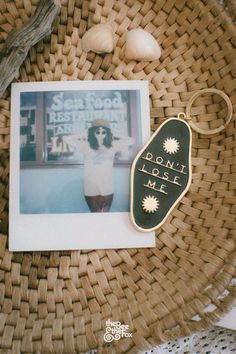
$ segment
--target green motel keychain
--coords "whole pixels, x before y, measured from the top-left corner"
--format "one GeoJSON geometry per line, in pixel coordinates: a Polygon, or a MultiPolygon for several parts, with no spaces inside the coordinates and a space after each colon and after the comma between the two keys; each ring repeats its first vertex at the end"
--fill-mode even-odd
{"type": "Polygon", "coordinates": [[[233,110],[231,101],[227,95],[221,91],[216,89],[204,89],[195,93],[190,99],[186,108],[186,114],[181,112],[177,117],[167,119],[156,131],[134,159],[131,170],[131,219],[135,227],[139,230],[145,232],[153,231],[164,223],[171,212],[176,205],[187,192],[191,183],[191,157],[192,135],[191,128],[200,134],[209,135],[216,134],[222,131],[229,123],[232,117],[233,110]],[[215,129],[206,130],[201,128],[191,120],[191,108],[193,103],[196,98],[205,93],[212,93],[220,95],[226,102],[228,110],[227,116],[225,120],[225,124],[215,129]]]}

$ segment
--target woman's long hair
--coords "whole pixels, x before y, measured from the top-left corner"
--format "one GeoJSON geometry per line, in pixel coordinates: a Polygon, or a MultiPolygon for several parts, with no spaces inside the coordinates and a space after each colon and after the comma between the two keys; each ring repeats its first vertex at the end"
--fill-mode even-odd
{"type": "Polygon", "coordinates": [[[106,127],[100,126],[93,126],[95,127],[90,127],[88,130],[88,140],[89,144],[92,149],[97,150],[99,149],[99,147],[97,139],[95,135],[95,133],[100,127],[106,131],[106,135],[104,136],[103,145],[108,148],[109,148],[112,146],[113,136],[111,132],[111,129],[106,127]]]}

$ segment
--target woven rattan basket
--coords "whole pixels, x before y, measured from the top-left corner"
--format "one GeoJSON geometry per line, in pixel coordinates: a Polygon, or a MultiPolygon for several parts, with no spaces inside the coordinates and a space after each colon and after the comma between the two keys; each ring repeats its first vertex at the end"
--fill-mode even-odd
{"type": "MultiPolygon", "coordinates": [[[[9,101],[10,89],[0,101],[0,141],[1,153],[0,182],[0,216],[1,220],[0,255],[0,341],[1,353],[83,353],[95,347],[102,353],[137,353],[159,343],[206,328],[223,316],[233,304],[235,289],[233,285],[236,263],[235,243],[236,133],[235,115],[225,131],[217,135],[208,137],[193,133],[192,161],[193,165],[193,180],[189,191],[173,211],[163,226],[156,231],[156,248],[144,249],[56,252],[12,253],[8,251],[7,238],[8,209],[9,131],[10,120],[9,101]],[[122,338],[107,345],[103,338],[107,319],[118,321],[129,326],[133,338],[122,338]]],[[[31,49],[20,70],[18,81],[87,80],[102,79],[149,80],[151,112],[151,125],[153,131],[166,119],[184,110],[189,97],[197,90],[212,87],[222,90],[230,97],[235,112],[236,100],[236,69],[235,56],[236,30],[233,23],[233,5],[230,12],[214,0],[159,0],[155,1],[117,0],[63,0],[60,13],[51,36],[31,49]],[[141,26],[155,36],[163,49],[160,60],[152,62],[140,62],[124,60],[122,53],[127,30],[141,26]],[[112,22],[116,32],[116,46],[114,52],[105,56],[81,52],[80,38],[91,25],[106,21],[112,22]]],[[[1,45],[3,45],[10,31],[28,21],[35,10],[38,0],[0,0],[1,45]]],[[[222,122],[223,116],[219,117],[220,104],[216,102],[206,106],[206,101],[198,100],[194,113],[222,122]]]]}

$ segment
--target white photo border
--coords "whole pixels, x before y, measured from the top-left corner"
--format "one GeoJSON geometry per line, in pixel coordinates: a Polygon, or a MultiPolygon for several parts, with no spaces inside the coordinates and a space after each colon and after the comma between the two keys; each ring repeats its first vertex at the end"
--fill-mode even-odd
{"type": "Polygon", "coordinates": [[[114,213],[88,213],[56,214],[20,214],[20,93],[25,92],[35,92],[83,90],[140,90],[142,145],[144,145],[150,136],[150,116],[148,86],[148,81],[77,81],[43,82],[17,83],[12,84],[11,89],[11,129],[10,152],[10,186],[9,209],[9,251],[33,251],[56,250],[93,249],[143,248],[146,247],[155,247],[155,232],[145,233],[145,234],[135,229],[131,221],[130,212],[114,213]]]}

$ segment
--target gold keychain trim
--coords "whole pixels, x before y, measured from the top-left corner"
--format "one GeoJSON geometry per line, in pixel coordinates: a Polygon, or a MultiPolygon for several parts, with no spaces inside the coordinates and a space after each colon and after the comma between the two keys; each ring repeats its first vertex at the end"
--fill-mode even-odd
{"type": "Polygon", "coordinates": [[[212,88],[200,90],[193,94],[187,104],[186,109],[186,114],[182,112],[178,114],[178,118],[188,120],[188,122],[191,128],[195,131],[201,134],[208,135],[216,134],[224,130],[230,122],[233,114],[233,109],[232,104],[229,98],[225,93],[220,90],[212,88]],[[218,128],[214,129],[204,129],[200,128],[197,124],[192,121],[191,115],[191,111],[192,105],[195,99],[200,96],[204,94],[205,93],[213,93],[217,94],[222,97],[225,101],[227,105],[228,110],[224,125],[222,125],[218,128]]]}

